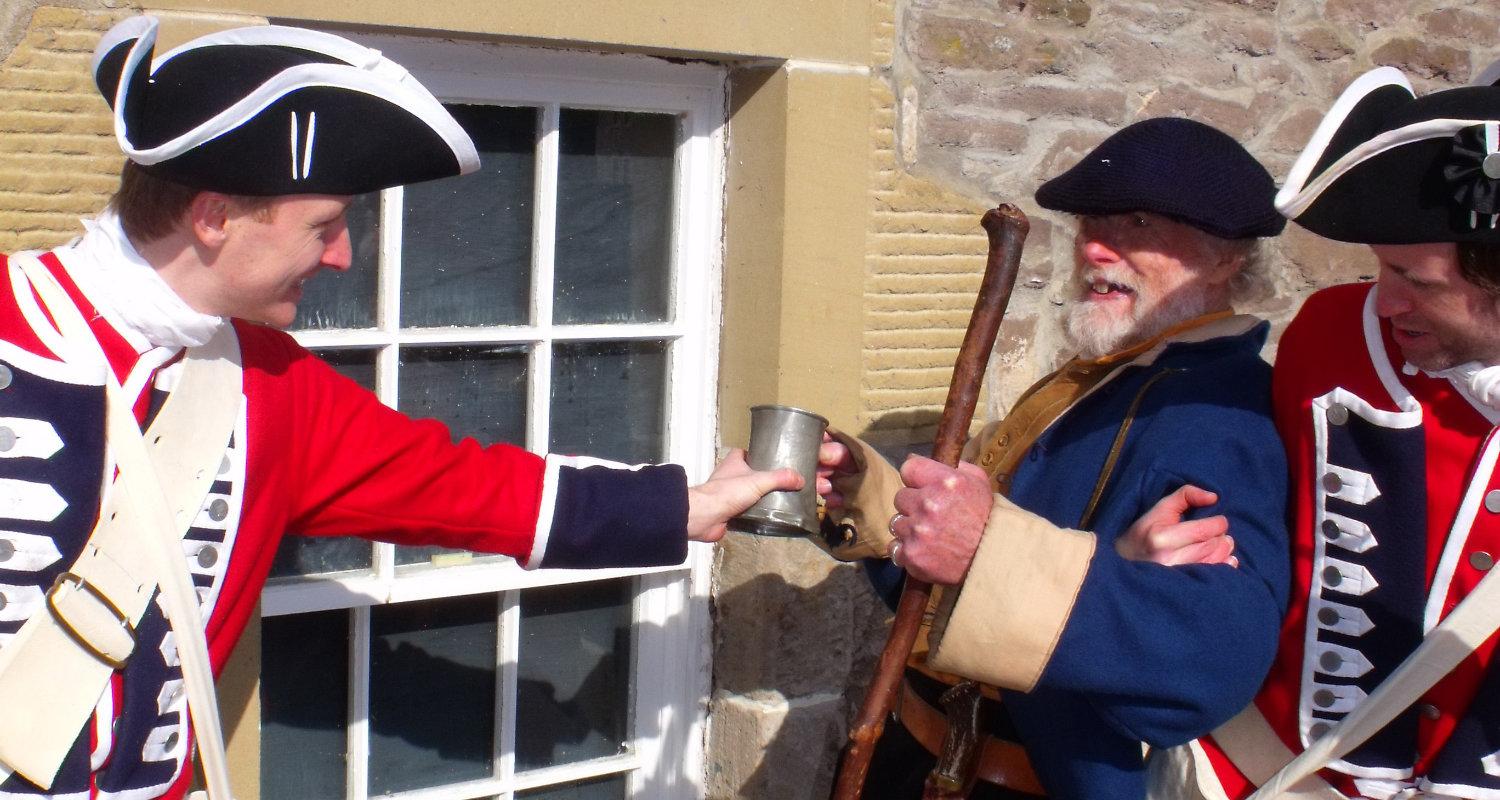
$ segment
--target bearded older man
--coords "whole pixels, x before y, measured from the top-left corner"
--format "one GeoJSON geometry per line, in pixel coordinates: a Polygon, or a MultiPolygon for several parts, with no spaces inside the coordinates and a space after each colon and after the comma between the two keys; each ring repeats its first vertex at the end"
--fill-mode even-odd
{"type": "Polygon", "coordinates": [[[1145,120],[1123,129],[1036,193],[1040,206],[1077,215],[1074,285],[1065,327],[1079,354],[1023,394],[1005,419],[991,424],[972,440],[958,469],[913,456],[896,472],[865,443],[836,431],[821,453],[820,491],[830,507],[827,548],[839,558],[866,558],[878,585],[894,588],[904,571],[940,585],[930,635],[919,641],[896,714],[904,724],[888,730],[867,782],[867,797],[916,798],[947,725],[935,699],[959,675],[1006,691],[1003,706],[991,701],[973,797],[1143,798],[1147,787],[1141,745],[1177,745],[1225,720],[1249,701],[1271,662],[1279,617],[1286,604],[1285,458],[1270,415],[1270,369],[1258,356],[1269,326],[1258,318],[1233,315],[1231,301],[1262,281],[1258,239],[1281,231],[1269,175],[1237,142],[1213,128],[1183,118],[1145,120]],[[1136,560],[1150,541],[1179,560],[1177,566],[1136,560]],[[1186,510],[1189,522],[1168,525],[1186,510]]]}

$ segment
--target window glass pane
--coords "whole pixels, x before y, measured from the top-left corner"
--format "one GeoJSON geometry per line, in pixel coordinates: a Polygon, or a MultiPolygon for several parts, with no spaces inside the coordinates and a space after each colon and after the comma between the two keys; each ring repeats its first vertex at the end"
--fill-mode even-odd
{"type": "Polygon", "coordinates": [[[624,776],[613,776],[607,778],[566,786],[548,788],[516,793],[517,800],[623,800],[626,796],[626,781],[624,776]]]}
{"type": "Polygon", "coordinates": [[[372,638],[370,660],[370,793],[379,794],[489,777],[494,774],[498,597],[494,593],[447,599],[376,606],[371,609],[372,638]]]}
{"type": "Polygon", "coordinates": [[[558,323],[647,322],[667,320],[669,307],[674,158],[679,123],[673,115],[572,109],[562,109],[560,117],[554,315],[558,323]]]}
{"type": "MultiPolygon", "coordinates": [[[[398,382],[398,409],[416,418],[434,418],[448,425],[455,441],[471,436],[484,444],[503,442],[525,445],[526,415],[527,348],[519,345],[478,345],[459,347],[403,347],[400,354],[400,376],[398,382]]],[[[396,547],[396,565],[428,563],[434,554],[460,552],[436,547],[396,547]]]]}
{"type": "Polygon", "coordinates": [[[262,627],[261,718],[261,796],[311,800],[342,800],[345,796],[345,767],[348,683],[348,612],[340,610],[264,618],[262,627]]]}
{"type": "Polygon", "coordinates": [[[554,348],[554,355],[549,452],[572,454],[585,454],[633,464],[660,461],[664,452],[666,342],[657,341],[558,343],[554,348]]]}
{"type": "MultiPolygon", "coordinates": [[[[372,543],[355,537],[298,537],[293,530],[282,539],[271,568],[270,577],[277,578],[356,570],[369,570],[372,566],[372,543]]],[[[376,351],[371,349],[335,349],[319,351],[317,355],[333,366],[336,371],[373,391],[375,384],[376,351]]]]}
{"type": "Polygon", "coordinates": [[[297,316],[292,326],[294,330],[353,329],[374,328],[376,317],[376,292],[378,274],[380,193],[376,192],[357,196],[346,213],[353,252],[351,269],[342,273],[324,269],[305,284],[297,316]]]}
{"type": "Polygon", "coordinates": [[[528,320],[537,109],[476,105],[450,105],[446,106],[474,140],[482,165],[476,173],[407,186],[403,205],[401,319],[402,326],[458,326],[523,324],[528,320]]]}
{"type": "Polygon", "coordinates": [[[624,749],[629,707],[633,578],[522,590],[520,594],[521,615],[516,716],[516,769],[529,769],[617,754],[624,749]]]}

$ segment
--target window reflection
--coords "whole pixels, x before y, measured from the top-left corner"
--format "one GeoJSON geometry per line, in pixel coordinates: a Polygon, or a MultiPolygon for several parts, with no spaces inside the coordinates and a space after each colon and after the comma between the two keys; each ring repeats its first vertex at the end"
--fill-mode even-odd
{"type": "Polygon", "coordinates": [[[667,320],[669,308],[670,255],[677,118],[671,115],[629,112],[563,109],[560,117],[554,315],[559,323],[651,322],[667,320]]]}
{"type": "Polygon", "coordinates": [[[521,613],[516,726],[516,769],[529,769],[617,754],[624,746],[628,713],[633,579],[613,580],[522,590],[520,603],[521,613]]]}

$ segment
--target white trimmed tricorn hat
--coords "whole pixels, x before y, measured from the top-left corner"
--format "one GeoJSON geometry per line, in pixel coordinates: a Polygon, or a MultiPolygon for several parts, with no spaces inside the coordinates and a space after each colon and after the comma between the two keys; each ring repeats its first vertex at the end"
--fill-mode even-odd
{"type": "Polygon", "coordinates": [[[254,26],[200,36],[152,60],[158,20],[143,15],[118,23],[102,38],[92,58],[95,81],[113,111],[114,134],[126,157],[154,175],[196,188],[245,195],[327,194],[346,195],[471,172],[480,165],[472,140],[435,97],[402,67],[374,50],[327,33],[280,26],[254,26]]]}
{"type": "Polygon", "coordinates": [[[1472,85],[1431,93],[1419,98],[1399,69],[1380,66],[1356,79],[1335,102],[1296,161],[1275,201],[1278,210],[1296,223],[1324,237],[1342,241],[1371,244],[1404,244],[1447,241],[1500,242],[1500,66],[1500,62],[1481,73],[1472,85]]]}

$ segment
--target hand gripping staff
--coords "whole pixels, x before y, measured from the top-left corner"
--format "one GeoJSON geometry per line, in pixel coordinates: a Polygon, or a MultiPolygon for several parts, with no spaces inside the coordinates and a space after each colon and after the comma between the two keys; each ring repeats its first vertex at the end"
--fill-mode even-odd
{"type": "MultiPolygon", "coordinates": [[[[969,324],[958,355],[934,445],[933,458],[949,466],[957,466],[974,413],[987,360],[991,352],[1013,287],[1030,221],[1017,207],[1007,204],[986,212],[980,221],[988,236],[989,246],[986,268],[969,324]]],[[[892,628],[846,746],[832,800],[855,800],[861,796],[876,741],[880,736],[931,594],[931,584],[907,577],[892,628]]]]}

